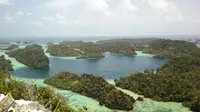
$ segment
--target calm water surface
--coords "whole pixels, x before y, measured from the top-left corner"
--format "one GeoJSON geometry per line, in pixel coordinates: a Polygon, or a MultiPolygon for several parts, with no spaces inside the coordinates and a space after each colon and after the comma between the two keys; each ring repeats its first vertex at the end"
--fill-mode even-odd
{"type": "Polygon", "coordinates": [[[165,59],[158,59],[150,57],[140,56],[126,56],[114,55],[109,53],[105,53],[106,58],[98,59],[66,59],[51,57],[49,57],[50,62],[50,66],[49,69],[36,69],[28,67],[21,68],[14,71],[11,73],[15,76],[25,78],[46,78],[60,72],[67,71],[74,72],[78,74],[89,73],[104,77],[106,79],[114,79],[118,78],[122,76],[126,76],[132,73],[143,71],[147,69],[154,69],[158,68],[163,65],[166,61],[165,59]]]}

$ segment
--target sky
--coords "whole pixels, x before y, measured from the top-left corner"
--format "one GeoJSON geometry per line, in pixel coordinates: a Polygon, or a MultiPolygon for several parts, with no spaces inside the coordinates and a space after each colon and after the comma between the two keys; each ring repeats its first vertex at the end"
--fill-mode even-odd
{"type": "Polygon", "coordinates": [[[21,36],[26,37],[34,36],[38,37],[43,36],[124,36],[147,35],[200,35],[200,0],[0,0],[0,37],[17,37],[21,36]]]}

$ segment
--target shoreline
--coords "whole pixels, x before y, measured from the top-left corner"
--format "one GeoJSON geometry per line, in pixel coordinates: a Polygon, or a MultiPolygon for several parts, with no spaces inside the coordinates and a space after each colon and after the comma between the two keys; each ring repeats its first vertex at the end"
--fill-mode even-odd
{"type": "MultiPolygon", "coordinates": [[[[101,59],[106,57],[106,54],[104,57],[98,58],[85,58],[71,57],[65,57],[57,56],[53,56],[48,53],[45,53],[46,56],[50,58],[66,59],[79,60],[86,60],[97,59],[101,59]]],[[[136,51],[137,55],[131,55],[117,54],[108,52],[104,52],[104,54],[108,53],[112,55],[121,56],[134,56],[132,57],[136,56],[140,56],[151,57],[153,58],[154,55],[150,54],[144,53],[141,51],[136,51]]],[[[44,49],[44,53],[45,51],[47,49],[44,49]]]]}
{"type": "MultiPolygon", "coordinates": [[[[108,108],[104,106],[100,106],[98,101],[88,97],[73,92],[69,90],[63,90],[52,87],[53,88],[54,91],[58,94],[62,95],[65,101],[71,106],[76,109],[77,107],[81,108],[81,107],[85,106],[89,109],[88,110],[87,112],[102,112],[100,111],[111,112],[115,111],[118,112],[123,112],[125,111],[117,110],[113,110],[108,108]],[[86,101],[88,102],[85,102],[86,101]]],[[[171,102],[160,102],[152,100],[148,98],[144,98],[143,97],[144,101],[136,101],[136,103],[134,105],[134,109],[127,112],[153,112],[157,111],[162,112],[192,112],[187,108],[182,106],[181,103],[171,102]]],[[[47,86],[51,87],[52,86],[47,85],[42,82],[46,79],[37,79],[21,78],[12,76],[13,79],[19,81],[23,81],[29,84],[35,84],[38,86],[47,86]]],[[[129,95],[135,99],[139,96],[144,97],[141,95],[139,95],[131,91],[116,87],[116,88],[129,95]]],[[[106,80],[109,84],[113,84],[114,80],[112,79],[108,79],[110,80],[106,80]]]]}

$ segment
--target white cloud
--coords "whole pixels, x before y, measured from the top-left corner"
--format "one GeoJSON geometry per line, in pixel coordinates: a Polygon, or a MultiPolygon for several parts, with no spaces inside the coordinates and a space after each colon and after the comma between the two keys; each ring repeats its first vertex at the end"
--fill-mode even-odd
{"type": "Polygon", "coordinates": [[[41,21],[31,21],[31,24],[37,26],[43,26],[45,24],[41,21]]]}
{"type": "Polygon", "coordinates": [[[9,0],[0,0],[0,4],[9,4],[9,0]]]}
{"type": "Polygon", "coordinates": [[[41,17],[42,20],[47,21],[55,21],[55,18],[54,17],[50,17],[44,16],[46,17],[41,17]]]}
{"type": "Polygon", "coordinates": [[[184,18],[181,13],[178,7],[170,0],[149,0],[149,5],[153,8],[159,11],[160,11],[160,12],[167,20],[178,21],[183,21],[184,19],[184,18]]]}
{"type": "Polygon", "coordinates": [[[62,24],[66,24],[66,20],[64,16],[63,16],[58,13],[56,15],[52,17],[48,16],[41,17],[42,20],[46,22],[52,22],[62,24]]]}
{"type": "Polygon", "coordinates": [[[105,15],[109,15],[110,13],[110,11],[108,9],[108,5],[105,0],[85,0],[84,5],[85,3],[85,10],[96,14],[100,14],[100,13],[105,15]]]}
{"type": "Polygon", "coordinates": [[[7,12],[6,15],[5,20],[7,21],[11,21],[13,19],[13,15],[12,17],[10,12],[7,12]]]}
{"type": "Polygon", "coordinates": [[[51,0],[43,5],[47,6],[45,7],[52,8],[64,8],[62,7],[66,8],[66,7],[71,5],[75,3],[76,0],[51,0]]]}
{"type": "Polygon", "coordinates": [[[122,9],[129,10],[129,11],[138,10],[138,7],[137,7],[131,3],[131,0],[122,0],[120,5],[118,6],[122,9]]]}
{"type": "Polygon", "coordinates": [[[66,19],[58,13],[56,15],[56,19],[57,23],[64,24],[66,24],[66,19]]]}
{"type": "Polygon", "coordinates": [[[21,16],[25,14],[24,13],[20,11],[18,11],[17,14],[21,16]]]}
{"type": "Polygon", "coordinates": [[[29,12],[28,11],[27,15],[30,16],[33,14],[29,12]]]}

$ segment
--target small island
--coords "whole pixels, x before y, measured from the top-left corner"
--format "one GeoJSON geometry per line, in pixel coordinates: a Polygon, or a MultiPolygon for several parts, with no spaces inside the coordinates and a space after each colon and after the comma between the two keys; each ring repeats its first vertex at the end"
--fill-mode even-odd
{"type": "Polygon", "coordinates": [[[10,60],[6,60],[4,55],[0,56],[0,71],[13,71],[13,68],[10,60]]]}
{"type": "Polygon", "coordinates": [[[136,54],[135,49],[131,44],[123,42],[115,42],[107,43],[109,42],[102,43],[104,42],[98,43],[89,42],[77,41],[62,41],[64,42],[60,42],[59,45],[55,45],[49,44],[49,46],[47,50],[48,53],[53,56],[59,56],[64,57],[62,56],[69,57],[69,54],[71,54],[71,56],[75,56],[77,59],[88,58],[101,58],[105,57],[104,54],[104,52],[110,52],[115,54],[128,55],[137,55],[137,52],[136,54]],[[74,49],[69,49],[69,48],[73,48],[74,49]],[[79,51],[81,52],[78,52],[79,51]]]}
{"type": "Polygon", "coordinates": [[[101,77],[92,75],[93,74],[84,74],[79,77],[79,76],[74,73],[68,72],[64,72],[56,74],[50,78],[45,80],[44,83],[60,89],[69,90],[95,99],[98,100],[100,105],[104,105],[109,108],[113,109],[124,110],[132,110],[133,108],[133,104],[135,101],[133,98],[126,94],[121,91],[117,90],[114,86],[110,84],[105,80],[101,77]]]}
{"type": "Polygon", "coordinates": [[[30,45],[26,47],[23,49],[19,49],[14,51],[8,52],[6,53],[11,57],[13,57],[18,61],[28,66],[35,68],[45,68],[49,67],[49,61],[48,57],[44,54],[44,51],[40,45],[34,44],[32,45],[30,45]]]}
{"type": "Polygon", "coordinates": [[[56,45],[49,44],[48,49],[47,48],[46,53],[51,53],[49,54],[53,56],[68,57],[77,57],[81,55],[83,53],[79,51],[66,45],[58,45],[54,44],[56,45]]]}
{"type": "Polygon", "coordinates": [[[19,46],[15,44],[11,44],[10,46],[5,49],[6,50],[11,51],[15,49],[18,49],[19,47],[19,46]]]}
{"type": "Polygon", "coordinates": [[[113,42],[109,43],[104,43],[98,44],[100,47],[102,52],[108,52],[117,54],[126,55],[137,55],[136,51],[135,53],[135,48],[129,44],[124,42],[113,42]]]}

